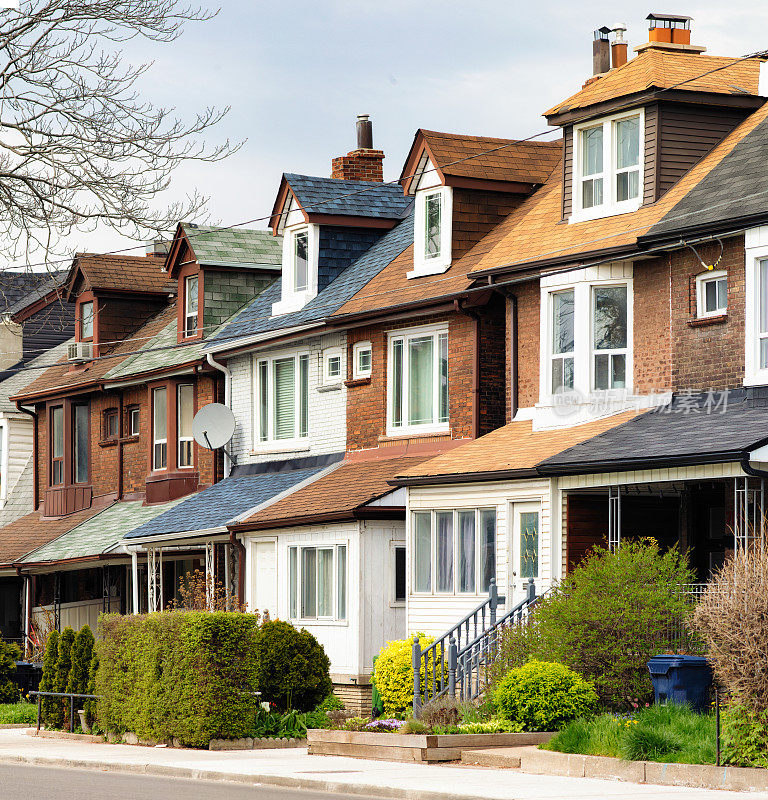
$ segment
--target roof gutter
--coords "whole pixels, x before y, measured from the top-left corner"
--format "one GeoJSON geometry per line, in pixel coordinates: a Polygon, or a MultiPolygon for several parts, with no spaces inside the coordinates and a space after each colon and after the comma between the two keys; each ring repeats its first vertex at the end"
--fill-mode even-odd
{"type": "Polygon", "coordinates": [[[228,527],[232,535],[240,532],[264,530],[304,525],[337,522],[351,522],[367,519],[405,519],[405,506],[393,506],[391,507],[360,507],[350,510],[322,513],[251,522],[246,521],[230,524],[228,527]]]}
{"type": "Polygon", "coordinates": [[[541,476],[557,476],[637,470],[663,467],[692,466],[720,463],[741,462],[745,450],[739,450],[721,451],[716,453],[694,454],[645,458],[634,458],[588,462],[582,462],[577,465],[557,464],[548,465],[545,463],[538,465],[537,470],[541,476]]]}
{"type": "Polygon", "coordinates": [[[441,475],[404,477],[397,477],[388,481],[390,485],[400,487],[469,483],[541,477],[536,467],[525,468],[498,470],[483,472],[473,472],[453,473],[441,475]]]}
{"type": "Polygon", "coordinates": [[[231,350],[238,349],[251,345],[266,342],[278,336],[289,336],[301,333],[318,328],[323,327],[325,323],[321,322],[313,323],[300,326],[296,326],[282,330],[271,331],[244,337],[232,337],[230,342],[218,345],[214,341],[206,350],[206,352],[215,353],[223,353],[231,350]]]}

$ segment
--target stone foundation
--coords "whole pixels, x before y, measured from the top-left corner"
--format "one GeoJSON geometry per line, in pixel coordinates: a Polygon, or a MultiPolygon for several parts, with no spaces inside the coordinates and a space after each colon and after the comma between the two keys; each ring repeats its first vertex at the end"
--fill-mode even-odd
{"type": "Polygon", "coordinates": [[[346,711],[350,711],[359,716],[370,716],[372,709],[372,687],[370,684],[364,685],[345,683],[333,683],[333,693],[344,703],[346,711]]]}

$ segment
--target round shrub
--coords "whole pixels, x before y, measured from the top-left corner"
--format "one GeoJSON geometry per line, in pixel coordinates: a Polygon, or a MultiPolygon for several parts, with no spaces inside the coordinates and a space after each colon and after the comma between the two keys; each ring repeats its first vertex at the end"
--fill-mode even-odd
{"type": "Polygon", "coordinates": [[[501,680],[494,693],[494,697],[500,716],[521,724],[526,731],[545,731],[558,730],[573,719],[590,713],[595,709],[598,699],[594,686],[564,665],[553,662],[532,661],[523,666],[512,670],[501,680]]]}
{"type": "MultiPolygon", "coordinates": [[[[373,679],[383,705],[385,714],[389,715],[405,712],[413,705],[413,685],[412,648],[413,638],[390,641],[380,652],[376,660],[373,679]]],[[[417,633],[422,651],[433,643],[434,639],[422,633],[417,633]]],[[[421,664],[420,684],[423,692],[425,685],[425,669],[423,658],[421,664]]],[[[430,686],[432,681],[432,655],[430,655],[428,671],[430,686]]]]}
{"type": "Polygon", "coordinates": [[[264,623],[255,636],[255,682],[263,700],[275,703],[280,710],[295,709],[301,711],[311,711],[331,693],[330,662],[322,646],[313,635],[303,629],[298,630],[287,622],[277,620],[264,623]]]}
{"type": "Polygon", "coordinates": [[[22,653],[21,649],[15,644],[11,643],[6,643],[0,640],[0,703],[14,703],[19,701],[19,688],[13,680],[13,675],[15,674],[16,662],[21,659],[22,653]]]}

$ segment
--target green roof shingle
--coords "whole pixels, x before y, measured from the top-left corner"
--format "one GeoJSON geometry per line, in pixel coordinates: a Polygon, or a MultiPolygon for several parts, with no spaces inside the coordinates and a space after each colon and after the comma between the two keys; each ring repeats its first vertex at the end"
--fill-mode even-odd
{"type": "Polygon", "coordinates": [[[282,237],[272,235],[271,231],[230,228],[222,228],[182,223],[182,227],[200,264],[264,264],[280,266],[282,259],[282,237]]]}

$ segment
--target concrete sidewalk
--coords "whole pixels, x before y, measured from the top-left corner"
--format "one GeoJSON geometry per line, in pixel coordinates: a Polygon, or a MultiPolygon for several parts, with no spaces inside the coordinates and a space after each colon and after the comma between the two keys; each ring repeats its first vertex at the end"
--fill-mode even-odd
{"type": "MultiPolygon", "coordinates": [[[[305,749],[209,752],[45,739],[29,736],[22,730],[0,730],[0,762],[27,763],[42,765],[261,784],[411,800],[569,800],[575,798],[621,800],[744,800],[744,793],[692,789],[591,779],[530,775],[511,770],[383,762],[339,757],[308,756],[305,749]]],[[[749,799],[768,800],[768,793],[749,793],[749,799]]]]}

